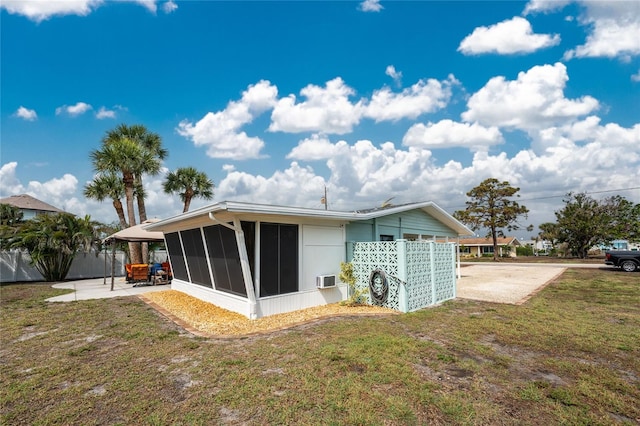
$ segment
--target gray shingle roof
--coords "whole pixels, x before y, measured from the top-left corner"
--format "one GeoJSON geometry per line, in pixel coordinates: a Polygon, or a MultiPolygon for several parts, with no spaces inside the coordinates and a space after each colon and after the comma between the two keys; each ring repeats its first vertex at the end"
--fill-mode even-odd
{"type": "Polygon", "coordinates": [[[46,203],[26,194],[20,194],[0,199],[0,204],[8,204],[23,210],[43,211],[48,212],[65,212],[58,208],[46,203]]]}

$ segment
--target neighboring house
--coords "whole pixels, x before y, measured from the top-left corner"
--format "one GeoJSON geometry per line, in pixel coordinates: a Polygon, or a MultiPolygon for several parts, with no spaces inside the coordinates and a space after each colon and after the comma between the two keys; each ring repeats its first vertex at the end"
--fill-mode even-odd
{"type": "Polygon", "coordinates": [[[61,213],[65,211],[46,203],[26,194],[21,194],[0,199],[0,204],[7,204],[18,208],[23,214],[23,220],[27,220],[35,218],[38,215],[47,214],[61,213]]]}
{"type": "MultiPolygon", "coordinates": [[[[493,256],[494,250],[492,238],[464,238],[459,240],[461,255],[474,257],[493,256]]],[[[498,256],[503,257],[516,257],[516,247],[523,245],[516,237],[507,236],[509,237],[497,237],[498,252],[498,256]]]]}
{"type": "Polygon", "coordinates": [[[539,240],[526,240],[520,241],[521,245],[531,247],[535,255],[546,255],[550,253],[553,249],[553,243],[547,240],[543,240],[537,239],[539,240]]]}
{"type": "Polygon", "coordinates": [[[614,240],[607,246],[603,246],[599,248],[606,250],[627,250],[636,251],[640,250],[640,244],[636,243],[629,242],[628,240],[614,240]]]}
{"type": "MultiPolygon", "coordinates": [[[[256,318],[341,301],[347,298],[348,285],[338,282],[340,263],[348,260],[351,242],[388,241],[403,238],[420,239],[424,237],[451,239],[455,242],[461,235],[471,235],[471,231],[431,201],[362,211],[348,212],[234,202],[221,202],[160,221],[144,228],[148,230],[163,231],[173,273],[172,288],[251,318],[256,318]]],[[[455,255],[450,258],[455,268],[455,255]]]]}

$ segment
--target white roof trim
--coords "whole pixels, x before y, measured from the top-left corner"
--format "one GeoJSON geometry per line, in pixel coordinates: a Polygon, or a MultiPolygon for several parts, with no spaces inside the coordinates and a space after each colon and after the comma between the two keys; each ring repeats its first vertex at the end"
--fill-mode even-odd
{"type": "Polygon", "coordinates": [[[188,212],[177,215],[146,226],[147,230],[160,229],[165,225],[178,223],[189,219],[224,211],[231,213],[242,213],[317,218],[341,221],[351,221],[368,220],[416,209],[421,209],[461,235],[474,235],[471,230],[433,202],[424,202],[401,205],[361,212],[354,211],[348,212],[320,209],[314,209],[295,207],[270,205],[229,201],[224,201],[188,212]]]}

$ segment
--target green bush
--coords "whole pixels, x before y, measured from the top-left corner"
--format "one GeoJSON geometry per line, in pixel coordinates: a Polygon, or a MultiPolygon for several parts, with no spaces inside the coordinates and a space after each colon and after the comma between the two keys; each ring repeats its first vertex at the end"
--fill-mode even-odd
{"type": "Polygon", "coordinates": [[[366,289],[357,289],[356,284],[356,279],[353,273],[353,265],[349,262],[341,262],[340,266],[341,270],[339,277],[340,281],[348,284],[348,291],[349,297],[344,303],[350,306],[366,303],[365,293],[366,295],[366,289]]]}

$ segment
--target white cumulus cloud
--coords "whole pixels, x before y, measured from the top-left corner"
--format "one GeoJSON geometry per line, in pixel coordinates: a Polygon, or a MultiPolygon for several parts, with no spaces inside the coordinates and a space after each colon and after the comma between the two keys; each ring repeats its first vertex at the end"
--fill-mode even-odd
{"type": "Polygon", "coordinates": [[[560,36],[556,34],[552,35],[546,34],[535,34],[528,20],[521,17],[516,17],[487,27],[478,27],[460,43],[458,50],[464,54],[471,55],[491,53],[504,54],[530,53],[540,49],[556,45],[560,43],[560,36]]]}
{"type": "Polygon", "coordinates": [[[383,9],[383,7],[380,3],[380,0],[363,0],[359,5],[360,10],[364,11],[365,12],[378,12],[383,9]]]}
{"type": "Polygon", "coordinates": [[[271,176],[252,175],[248,173],[237,171],[233,169],[228,169],[228,174],[219,184],[216,191],[216,197],[221,200],[227,200],[246,201],[276,205],[308,206],[318,204],[325,184],[324,178],[315,174],[311,167],[303,167],[293,161],[288,169],[275,171],[271,176]]]}
{"type": "Polygon", "coordinates": [[[8,196],[13,195],[19,194],[24,192],[24,187],[16,175],[16,170],[19,163],[15,162],[4,163],[0,169],[0,181],[2,184],[0,187],[0,197],[3,198],[8,196]]]}
{"type": "Polygon", "coordinates": [[[374,119],[376,122],[385,121],[395,121],[405,118],[414,119],[425,113],[433,112],[446,106],[451,97],[451,86],[458,83],[452,75],[449,79],[441,82],[435,79],[421,80],[410,87],[403,90],[399,93],[393,92],[387,87],[375,91],[366,107],[364,114],[366,117],[374,119]]]}
{"type": "Polygon", "coordinates": [[[531,0],[525,8],[524,15],[538,12],[549,13],[558,11],[568,4],[577,3],[583,10],[576,20],[569,17],[572,22],[576,22],[585,28],[587,35],[585,43],[565,52],[564,59],[568,60],[573,58],[598,57],[619,58],[623,60],[627,60],[640,54],[640,7],[637,0],[627,1],[561,0],[531,0]]]}
{"type": "Polygon", "coordinates": [[[74,105],[68,106],[66,105],[56,108],[56,115],[66,114],[72,117],[75,117],[83,114],[93,108],[91,105],[84,102],[79,102],[74,105]]]}
{"type": "Polygon", "coordinates": [[[467,103],[468,109],[462,115],[463,120],[469,122],[476,121],[483,125],[515,128],[524,130],[537,129],[567,122],[590,113],[599,107],[598,101],[590,96],[584,96],[578,99],[567,99],[564,95],[564,89],[568,80],[566,66],[561,63],[553,65],[534,66],[526,72],[520,72],[516,80],[508,81],[503,76],[495,77],[489,80],[485,86],[471,96],[467,103]]]}
{"type": "Polygon", "coordinates": [[[398,86],[401,86],[402,72],[396,70],[394,66],[392,65],[388,65],[385,71],[385,74],[391,77],[398,86]]]}
{"type": "Polygon", "coordinates": [[[490,127],[485,127],[477,123],[461,123],[446,119],[435,123],[430,122],[426,125],[421,123],[413,124],[406,133],[403,139],[403,145],[421,147],[427,149],[462,147],[468,148],[474,150],[485,150],[494,145],[500,144],[504,142],[503,136],[498,128],[494,126],[490,127]]]}
{"type": "Polygon", "coordinates": [[[55,16],[73,15],[86,16],[103,3],[103,0],[68,0],[62,1],[40,0],[22,0],[20,1],[4,1],[0,3],[0,7],[6,9],[8,13],[22,15],[36,22],[41,22],[55,16]]]}
{"type": "Polygon", "coordinates": [[[258,115],[273,106],[277,97],[277,88],[267,81],[263,80],[258,83],[250,86],[243,92],[242,97],[239,101],[231,101],[224,110],[215,113],[210,112],[197,122],[193,123],[187,120],[180,122],[177,130],[179,134],[193,141],[196,146],[207,146],[207,155],[213,158],[224,158],[240,160],[261,157],[260,152],[264,146],[264,141],[258,137],[252,137],[240,130],[245,125],[251,122],[258,115]]]}
{"type": "Polygon", "coordinates": [[[565,6],[574,0],[530,0],[526,6],[524,12],[524,14],[539,12],[545,13],[562,9],[565,6]]]}
{"type": "Polygon", "coordinates": [[[588,36],[585,44],[565,52],[564,59],[570,59],[576,57],[607,57],[611,58],[618,57],[637,56],[640,52],[640,16],[633,20],[622,20],[594,18],[590,19],[589,22],[593,28],[592,33],[588,36]]]}
{"type": "MultiPolygon", "coordinates": [[[[80,16],[87,16],[99,7],[107,3],[105,0],[9,0],[0,2],[0,8],[6,9],[8,13],[22,15],[35,22],[41,22],[57,16],[75,15],[80,16]]],[[[155,14],[157,11],[158,0],[121,0],[121,2],[128,2],[138,4],[155,14]]],[[[175,1],[171,0],[162,4],[162,8],[165,13],[171,13],[178,7],[175,1]]]]}
{"type": "Polygon", "coordinates": [[[105,119],[109,118],[113,119],[116,118],[116,113],[114,110],[110,110],[103,106],[99,108],[99,109],[96,113],[96,118],[99,119],[105,119]]]}
{"type": "Polygon", "coordinates": [[[178,7],[178,5],[172,0],[171,0],[164,3],[163,2],[162,8],[164,12],[168,14],[174,12],[178,7]]]}
{"type": "Polygon", "coordinates": [[[20,106],[14,114],[14,116],[21,118],[27,121],[33,121],[37,119],[37,114],[35,110],[26,108],[27,107],[21,106],[20,106]]]}
{"type": "Polygon", "coordinates": [[[288,159],[292,159],[308,161],[325,160],[334,156],[335,147],[327,137],[315,134],[309,138],[306,138],[299,142],[286,157],[288,159]]]}
{"type": "Polygon", "coordinates": [[[296,103],[296,96],[292,94],[278,100],[271,116],[272,121],[269,130],[274,132],[279,131],[292,133],[307,132],[320,132],[330,134],[343,134],[351,132],[354,126],[358,124],[362,115],[364,104],[362,100],[352,103],[348,98],[356,93],[351,87],[347,86],[342,78],[338,77],[327,82],[325,87],[310,84],[300,91],[301,96],[306,100],[296,103]]]}

